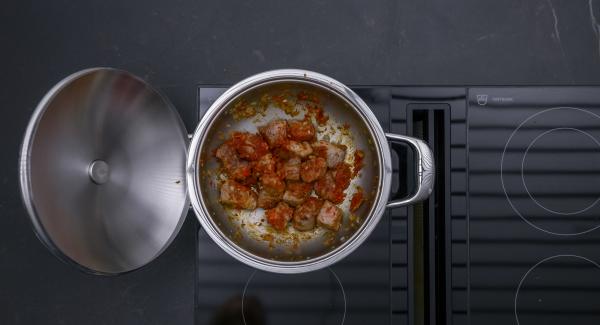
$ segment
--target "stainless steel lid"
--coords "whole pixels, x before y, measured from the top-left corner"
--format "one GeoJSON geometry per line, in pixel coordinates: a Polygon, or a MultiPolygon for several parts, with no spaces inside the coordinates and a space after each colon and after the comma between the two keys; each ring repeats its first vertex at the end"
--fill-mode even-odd
{"type": "Polygon", "coordinates": [[[97,68],[81,71],[67,77],[50,90],[38,105],[27,128],[20,158],[20,179],[23,198],[38,237],[58,257],[89,272],[99,274],[118,274],[134,270],[148,263],[164,251],[177,234],[187,214],[189,204],[186,189],[187,132],[178,114],[168,100],[142,80],[124,71],[106,68],[97,68]]]}

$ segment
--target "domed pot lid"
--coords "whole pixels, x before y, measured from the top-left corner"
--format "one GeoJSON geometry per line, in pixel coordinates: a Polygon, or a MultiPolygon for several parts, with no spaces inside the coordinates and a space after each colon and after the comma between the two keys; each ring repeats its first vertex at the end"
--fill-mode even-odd
{"type": "Polygon", "coordinates": [[[19,169],[23,199],[37,236],[59,258],[88,272],[99,274],[119,274],[137,269],[149,263],[164,251],[176,236],[187,214],[189,205],[185,181],[185,167],[188,143],[187,132],[177,112],[169,101],[144,81],[125,71],[107,68],[94,68],[75,73],[62,80],[49,91],[36,108],[27,128],[21,152],[19,169]]]}

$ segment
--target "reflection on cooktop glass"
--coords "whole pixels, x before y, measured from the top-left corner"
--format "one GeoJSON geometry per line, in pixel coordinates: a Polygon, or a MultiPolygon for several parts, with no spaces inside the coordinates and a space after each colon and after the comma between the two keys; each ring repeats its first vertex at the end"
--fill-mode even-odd
{"type": "Polygon", "coordinates": [[[378,324],[390,322],[390,285],[389,252],[385,238],[387,234],[387,225],[384,221],[368,244],[364,245],[348,258],[332,267],[308,273],[287,275],[270,273],[253,269],[235,260],[224,252],[200,229],[198,235],[198,246],[196,300],[196,324],[245,324],[249,325],[260,324],[364,324],[375,319],[378,324]]]}

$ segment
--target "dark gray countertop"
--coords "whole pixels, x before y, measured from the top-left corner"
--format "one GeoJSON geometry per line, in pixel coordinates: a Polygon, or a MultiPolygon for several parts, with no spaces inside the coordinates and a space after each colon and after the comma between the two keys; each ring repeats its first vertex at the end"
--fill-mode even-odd
{"type": "Polygon", "coordinates": [[[197,84],[228,84],[255,73],[273,68],[295,67],[316,70],[350,84],[453,85],[600,84],[600,1],[519,0],[505,1],[490,0],[364,1],[214,1],[210,2],[182,0],[168,1],[55,1],[5,1],[0,16],[0,36],[3,46],[0,56],[3,67],[0,76],[1,130],[0,143],[5,153],[0,162],[0,324],[193,324],[195,228],[199,225],[191,213],[175,243],[159,258],[145,269],[119,277],[105,278],[86,275],[58,261],[36,239],[20,200],[18,189],[17,160],[20,142],[30,115],[39,100],[50,87],[68,74],[87,67],[108,66],[126,69],[146,79],[169,97],[185,119],[189,132],[193,130],[196,117],[195,98],[197,84]]]}

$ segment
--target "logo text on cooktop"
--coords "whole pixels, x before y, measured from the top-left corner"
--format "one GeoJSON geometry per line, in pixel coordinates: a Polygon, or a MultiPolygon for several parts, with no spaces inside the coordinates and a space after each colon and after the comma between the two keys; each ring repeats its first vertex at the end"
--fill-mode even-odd
{"type": "Polygon", "coordinates": [[[497,104],[508,103],[514,102],[514,98],[512,97],[493,96],[489,96],[486,94],[478,94],[476,95],[477,103],[480,106],[486,106],[489,102],[497,104]]]}
{"type": "Polygon", "coordinates": [[[489,95],[483,94],[479,94],[475,97],[477,97],[477,103],[481,106],[485,106],[487,104],[488,96],[489,95]]]}

